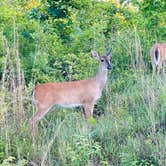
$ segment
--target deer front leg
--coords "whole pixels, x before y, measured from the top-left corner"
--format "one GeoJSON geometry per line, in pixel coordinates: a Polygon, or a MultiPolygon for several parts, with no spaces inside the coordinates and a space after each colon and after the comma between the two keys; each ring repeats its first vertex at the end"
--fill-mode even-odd
{"type": "Polygon", "coordinates": [[[84,104],[83,108],[84,106],[85,116],[87,118],[93,117],[93,112],[94,104],[92,103],[88,104],[90,103],[86,104],[84,104]]]}

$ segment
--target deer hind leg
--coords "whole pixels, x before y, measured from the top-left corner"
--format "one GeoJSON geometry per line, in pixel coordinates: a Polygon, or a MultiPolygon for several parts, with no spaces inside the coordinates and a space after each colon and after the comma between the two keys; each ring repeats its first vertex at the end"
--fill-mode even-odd
{"type": "Polygon", "coordinates": [[[46,107],[42,106],[36,106],[37,113],[36,111],[35,113],[29,120],[29,124],[32,128],[39,120],[41,120],[44,116],[52,107],[51,105],[51,107],[45,106],[46,107]]]}
{"type": "Polygon", "coordinates": [[[84,106],[85,116],[87,118],[89,118],[93,116],[93,112],[94,104],[90,103],[92,104],[84,104],[83,108],[84,106]]]}
{"type": "Polygon", "coordinates": [[[156,65],[152,63],[152,78],[153,78],[156,72],[156,65]]]}
{"type": "Polygon", "coordinates": [[[161,72],[162,67],[162,63],[158,63],[160,64],[157,66],[157,74],[159,75],[161,72]]]}

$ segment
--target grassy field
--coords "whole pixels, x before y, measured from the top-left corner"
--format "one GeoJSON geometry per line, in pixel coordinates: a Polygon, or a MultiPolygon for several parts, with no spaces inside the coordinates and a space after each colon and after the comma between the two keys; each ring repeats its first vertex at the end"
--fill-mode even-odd
{"type": "MultiPolygon", "coordinates": [[[[95,118],[89,120],[85,119],[81,109],[57,109],[47,114],[40,122],[35,132],[30,131],[28,127],[28,120],[34,110],[31,103],[30,93],[33,85],[25,86],[24,77],[20,67],[19,58],[16,56],[14,62],[9,57],[8,51],[4,60],[4,64],[2,82],[0,91],[1,99],[0,113],[1,118],[0,139],[0,156],[1,166],[12,165],[46,165],[50,166],[61,165],[77,166],[84,165],[105,166],[109,165],[118,166],[133,166],[137,165],[144,166],[164,166],[166,163],[166,119],[166,77],[164,73],[159,76],[152,77],[151,73],[149,74],[137,70],[129,74],[117,77],[113,73],[109,73],[108,83],[102,97],[97,103],[95,107],[95,118]]],[[[15,56],[17,53],[17,49],[15,49],[15,56]]]]}

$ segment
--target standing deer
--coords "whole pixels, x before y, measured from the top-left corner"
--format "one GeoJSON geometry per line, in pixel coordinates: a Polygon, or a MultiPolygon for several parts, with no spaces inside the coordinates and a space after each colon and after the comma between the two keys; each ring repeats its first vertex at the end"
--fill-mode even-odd
{"type": "Polygon", "coordinates": [[[163,64],[163,63],[166,59],[166,43],[157,43],[155,44],[154,44],[150,51],[151,58],[153,71],[153,75],[156,71],[157,68],[157,74],[160,74],[163,64]]]}
{"type": "Polygon", "coordinates": [[[91,51],[92,57],[98,60],[99,62],[99,66],[97,74],[93,77],[88,79],[78,81],[64,82],[54,82],[46,83],[35,86],[33,93],[34,103],[36,107],[37,111],[29,120],[30,127],[38,121],[55,105],[68,108],[74,107],[81,106],[84,108],[86,118],[89,118],[93,116],[93,111],[94,105],[97,99],[101,98],[102,91],[106,83],[107,79],[107,74],[108,70],[112,69],[112,67],[110,63],[111,53],[112,55],[112,49],[110,49],[105,55],[101,56],[100,57],[96,51],[91,51]]]}

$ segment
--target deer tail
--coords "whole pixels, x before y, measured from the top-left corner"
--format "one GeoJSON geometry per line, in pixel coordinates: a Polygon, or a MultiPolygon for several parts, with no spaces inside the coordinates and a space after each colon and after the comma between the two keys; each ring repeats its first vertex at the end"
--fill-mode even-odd
{"type": "Polygon", "coordinates": [[[159,65],[160,59],[161,58],[160,55],[160,49],[159,48],[155,48],[154,51],[153,56],[153,60],[156,65],[159,65]]]}

